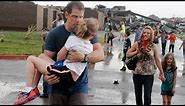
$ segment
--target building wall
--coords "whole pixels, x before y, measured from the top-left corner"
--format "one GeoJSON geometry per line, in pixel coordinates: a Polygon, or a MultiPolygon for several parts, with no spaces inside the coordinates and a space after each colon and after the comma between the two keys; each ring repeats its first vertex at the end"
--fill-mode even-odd
{"type": "Polygon", "coordinates": [[[48,20],[47,21],[48,29],[51,29],[52,27],[52,22],[54,19],[54,13],[56,15],[54,11],[56,10],[49,8],[48,9],[48,20]]]}
{"type": "Polygon", "coordinates": [[[98,16],[99,26],[99,30],[104,30],[104,21],[105,17],[104,13],[100,12],[98,12],[98,16]]]}
{"type": "Polygon", "coordinates": [[[36,10],[37,14],[37,20],[36,18],[37,24],[36,22],[37,27],[37,31],[41,31],[43,27],[44,18],[43,20],[44,14],[44,8],[41,6],[37,5],[37,12],[36,10]]]}
{"type": "Polygon", "coordinates": [[[98,11],[94,9],[89,8],[85,8],[84,18],[86,18],[93,17],[98,19],[99,25],[100,26],[99,28],[101,31],[104,27],[104,20],[105,16],[103,12],[98,11]]]}
{"type": "Polygon", "coordinates": [[[36,19],[37,21],[37,6],[34,4],[30,2],[1,2],[0,5],[0,15],[1,13],[0,20],[0,29],[3,30],[27,30],[27,27],[31,24],[35,24],[37,23],[36,19]]]}
{"type": "Polygon", "coordinates": [[[48,8],[44,8],[43,11],[43,28],[48,28],[47,24],[48,22],[48,8]]]}
{"type": "Polygon", "coordinates": [[[93,17],[98,19],[98,12],[94,9],[89,8],[85,8],[84,18],[86,18],[93,17]]]}
{"type": "MultiPolygon", "coordinates": [[[[5,1],[0,3],[0,15],[1,13],[0,20],[0,30],[16,30],[27,31],[28,26],[31,25],[36,25],[37,27],[37,31],[43,30],[42,29],[42,28],[46,28],[50,30],[52,27],[52,22],[55,18],[57,13],[60,12],[60,11],[50,7],[37,5],[32,2],[24,1],[15,1],[17,2],[9,1],[5,1]]],[[[104,13],[100,12],[97,11],[97,10],[89,8],[85,8],[85,18],[93,17],[98,19],[100,25],[100,29],[102,29],[104,24],[104,13]]]]}
{"type": "Polygon", "coordinates": [[[44,13],[43,20],[43,28],[46,28],[50,30],[52,27],[52,21],[56,19],[56,15],[58,11],[59,13],[59,11],[52,8],[48,8],[50,7],[46,8],[48,7],[44,8],[43,11],[43,15],[44,13]]]}

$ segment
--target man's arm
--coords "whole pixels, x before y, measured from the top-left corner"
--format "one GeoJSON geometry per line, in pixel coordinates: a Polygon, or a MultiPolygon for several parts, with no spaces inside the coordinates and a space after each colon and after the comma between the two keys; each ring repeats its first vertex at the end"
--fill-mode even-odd
{"type": "Polygon", "coordinates": [[[68,51],[67,50],[65,46],[58,52],[57,57],[57,61],[60,60],[64,60],[66,57],[68,51]]]}
{"type": "Polygon", "coordinates": [[[104,53],[102,45],[100,43],[97,43],[93,44],[93,52],[91,52],[91,53],[87,55],[88,61],[90,63],[94,63],[99,62],[104,60],[104,53]]]}
{"type": "MultiPolygon", "coordinates": [[[[48,81],[48,84],[51,84],[49,85],[57,83],[61,80],[59,80],[60,78],[54,75],[51,75],[49,76],[50,73],[47,71],[44,75],[44,79],[47,83],[48,81]]],[[[54,57],[55,53],[56,52],[52,52],[48,50],[44,50],[44,54],[50,57],[50,58],[54,57]]],[[[49,61],[49,60],[48,59],[48,61],[49,61]]]]}
{"type": "MultiPolygon", "coordinates": [[[[93,44],[93,52],[92,52],[89,54],[87,54],[87,61],[90,63],[94,63],[99,62],[104,60],[104,53],[102,45],[100,43],[97,43],[93,44]]],[[[78,62],[76,61],[80,62],[81,61],[82,62],[84,60],[85,56],[86,55],[77,50],[73,51],[70,51],[68,52],[67,59],[71,60],[73,62],[78,62]]]]}
{"type": "Polygon", "coordinates": [[[44,55],[45,53],[48,57],[53,58],[55,54],[56,53],[48,50],[44,50],[44,55]]]}

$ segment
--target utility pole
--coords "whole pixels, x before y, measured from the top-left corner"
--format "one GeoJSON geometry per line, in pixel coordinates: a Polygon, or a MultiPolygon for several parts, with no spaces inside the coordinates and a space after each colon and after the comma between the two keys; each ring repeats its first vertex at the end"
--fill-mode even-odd
{"type": "Polygon", "coordinates": [[[182,75],[185,75],[185,61],[183,61],[183,71],[182,75]]]}

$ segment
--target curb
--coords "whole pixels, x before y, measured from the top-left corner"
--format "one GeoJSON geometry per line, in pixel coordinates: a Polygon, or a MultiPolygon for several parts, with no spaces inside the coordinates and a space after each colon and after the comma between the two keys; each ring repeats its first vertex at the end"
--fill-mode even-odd
{"type": "Polygon", "coordinates": [[[26,60],[28,56],[29,55],[0,55],[0,60],[3,60],[1,59],[6,60],[26,60]]]}

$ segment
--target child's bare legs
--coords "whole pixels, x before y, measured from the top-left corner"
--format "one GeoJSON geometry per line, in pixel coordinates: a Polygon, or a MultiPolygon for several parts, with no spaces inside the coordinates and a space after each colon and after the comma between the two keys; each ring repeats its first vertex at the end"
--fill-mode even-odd
{"type": "Polygon", "coordinates": [[[167,105],[171,105],[171,102],[172,96],[167,96],[167,105]]]}
{"type": "Polygon", "coordinates": [[[163,105],[167,105],[167,95],[162,95],[163,101],[163,105]]]}
{"type": "Polygon", "coordinates": [[[47,55],[41,54],[40,57],[37,57],[32,55],[27,58],[26,68],[27,72],[26,75],[27,73],[26,86],[25,91],[20,93],[19,95],[18,93],[18,98],[15,102],[14,104],[17,105],[21,105],[26,103],[30,101],[31,100],[35,99],[36,97],[40,96],[39,89],[37,87],[38,84],[41,76],[43,72],[44,73],[47,72],[46,67],[49,65],[53,64],[55,62],[53,61],[45,59],[48,58],[45,56],[47,55]],[[41,57],[43,56],[44,59],[40,58],[41,57]]]}
{"type": "Polygon", "coordinates": [[[162,97],[163,99],[163,105],[171,105],[171,102],[172,96],[163,95],[162,97]]]}
{"type": "Polygon", "coordinates": [[[41,75],[43,74],[47,71],[46,68],[48,65],[54,64],[54,60],[53,62],[50,58],[50,60],[45,59],[48,58],[43,56],[45,55],[41,54],[40,57],[33,56],[29,56],[27,59],[26,67],[27,73],[27,77],[26,86],[29,87],[34,87],[38,85],[41,75]]]}

